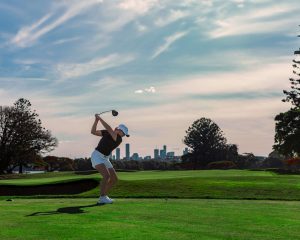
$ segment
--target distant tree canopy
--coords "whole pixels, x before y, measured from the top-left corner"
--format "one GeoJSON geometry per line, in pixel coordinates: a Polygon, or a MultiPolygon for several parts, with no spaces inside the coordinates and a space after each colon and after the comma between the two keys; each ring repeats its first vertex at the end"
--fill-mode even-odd
{"type": "Polygon", "coordinates": [[[50,172],[53,171],[74,171],[75,169],[75,163],[72,159],[64,157],[48,156],[47,156],[43,158],[43,160],[46,164],[45,165],[45,169],[50,172]]]}
{"type": "Polygon", "coordinates": [[[300,51],[295,51],[295,56],[297,57],[293,61],[293,73],[295,76],[294,78],[290,78],[291,89],[287,91],[288,90],[283,90],[283,92],[287,97],[281,101],[286,102],[291,102],[292,107],[289,111],[282,113],[278,114],[275,118],[276,123],[275,130],[275,143],[273,149],[277,150],[278,152],[287,156],[293,156],[297,155],[300,156],[300,103],[300,61],[296,60],[300,55],[300,51]]]}
{"type": "Polygon", "coordinates": [[[244,153],[241,155],[239,155],[237,161],[235,161],[235,163],[239,169],[254,169],[259,168],[260,164],[260,162],[258,158],[252,153],[244,153]]]}
{"type": "Polygon", "coordinates": [[[202,118],[197,120],[190,126],[186,132],[186,135],[183,141],[192,151],[186,155],[182,157],[183,162],[188,162],[193,163],[194,169],[205,167],[208,163],[227,160],[231,161],[235,161],[238,156],[238,150],[237,145],[232,144],[228,145],[226,143],[227,141],[218,125],[211,120],[206,118],[202,118]]]}
{"type": "Polygon", "coordinates": [[[26,166],[30,163],[35,161],[39,154],[51,151],[57,144],[57,139],[51,135],[50,131],[42,127],[42,124],[36,112],[31,110],[31,104],[28,100],[21,98],[15,102],[13,106],[0,106],[0,173],[10,172],[17,166],[19,166],[19,171],[22,172],[22,167],[26,166]]]}
{"type": "Polygon", "coordinates": [[[283,168],[284,166],[284,161],[285,157],[274,150],[268,156],[262,163],[261,167],[264,168],[283,168]]]}
{"type": "Polygon", "coordinates": [[[273,148],[286,156],[291,156],[296,155],[300,156],[300,110],[298,110],[294,108],[284,113],[281,113],[275,117],[276,124],[275,131],[276,129],[275,138],[275,144],[273,148]]]}

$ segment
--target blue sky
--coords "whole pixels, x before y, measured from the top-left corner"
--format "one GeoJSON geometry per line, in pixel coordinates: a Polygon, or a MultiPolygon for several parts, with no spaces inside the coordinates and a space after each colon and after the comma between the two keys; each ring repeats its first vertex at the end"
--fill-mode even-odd
{"type": "MultiPolygon", "coordinates": [[[[45,127],[51,130],[60,142],[59,146],[52,154],[73,157],[88,157],[98,140],[89,134],[95,112],[116,109],[120,112],[119,118],[103,117],[114,126],[122,122],[128,125],[132,136],[124,141],[132,144],[131,152],[138,152],[144,155],[153,154],[153,149],[167,143],[168,150],[180,154],[184,146],[182,140],[188,127],[196,120],[202,117],[210,118],[220,126],[229,143],[237,144],[240,153],[249,152],[259,155],[266,155],[271,152],[274,136],[274,115],[288,109],[290,105],[280,102],[283,97],[282,90],[289,87],[288,79],[292,74],[293,51],[299,47],[298,32],[300,4],[298,0],[279,1],[271,0],[186,0],[178,1],[162,0],[126,0],[44,1],[38,0],[24,1],[2,0],[0,4],[0,105],[12,105],[20,96],[29,99],[39,114],[45,127]]],[[[124,146],[120,153],[124,156],[124,146]]]]}

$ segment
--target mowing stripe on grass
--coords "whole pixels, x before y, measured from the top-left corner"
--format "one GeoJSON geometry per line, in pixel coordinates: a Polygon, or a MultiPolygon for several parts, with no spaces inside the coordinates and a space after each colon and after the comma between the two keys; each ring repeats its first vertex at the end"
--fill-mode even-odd
{"type": "Polygon", "coordinates": [[[132,240],[141,239],[162,240],[177,239],[181,240],[202,239],[210,239],[261,240],[298,239],[300,234],[299,226],[300,222],[300,202],[259,201],[237,200],[225,200],[157,199],[118,199],[113,205],[95,206],[95,199],[17,199],[12,202],[0,201],[1,226],[0,233],[0,239],[20,239],[24,240],[31,239],[120,239],[132,240]]]}

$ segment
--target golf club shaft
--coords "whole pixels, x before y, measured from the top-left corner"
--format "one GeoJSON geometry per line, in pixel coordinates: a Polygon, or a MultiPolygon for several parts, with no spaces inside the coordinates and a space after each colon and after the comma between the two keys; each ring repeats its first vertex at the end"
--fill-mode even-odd
{"type": "Polygon", "coordinates": [[[118,112],[115,110],[108,110],[110,111],[105,111],[97,114],[100,115],[104,113],[111,112],[114,117],[118,115],[118,112]]]}
{"type": "Polygon", "coordinates": [[[97,113],[100,115],[104,113],[111,112],[113,110],[109,110],[107,111],[103,111],[105,112],[97,113]]]}

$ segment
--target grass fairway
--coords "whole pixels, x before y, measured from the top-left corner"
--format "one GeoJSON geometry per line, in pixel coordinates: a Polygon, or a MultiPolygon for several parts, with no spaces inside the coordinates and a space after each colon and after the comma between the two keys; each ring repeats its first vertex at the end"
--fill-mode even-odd
{"type": "Polygon", "coordinates": [[[203,240],[208,239],[240,239],[249,240],[259,239],[263,240],[288,239],[299,239],[300,233],[300,212],[300,202],[287,201],[220,200],[192,199],[118,199],[113,205],[94,206],[95,199],[16,199],[11,202],[0,200],[0,239],[18,239],[22,240],[31,239],[124,239],[132,240],[166,239],[199,239],[203,240]]]}
{"type": "MultiPolygon", "coordinates": [[[[300,200],[300,175],[281,175],[266,171],[228,170],[201,170],[199,171],[150,171],[128,172],[118,172],[119,182],[112,190],[110,194],[112,197],[125,198],[198,198],[229,199],[291,200],[300,200]]],[[[0,180],[0,192],[3,185],[8,185],[21,186],[26,194],[26,189],[22,186],[32,186],[50,184],[57,184],[57,189],[60,183],[68,182],[83,179],[91,179],[98,182],[101,180],[99,174],[84,175],[80,175],[68,172],[64,173],[52,173],[32,175],[26,175],[22,178],[0,180]]],[[[56,195],[50,197],[75,197],[79,198],[86,197],[97,197],[99,194],[99,188],[95,187],[75,195],[74,194],[56,195]]],[[[78,186],[76,182],[72,188],[76,188],[78,186]]],[[[47,196],[28,196],[31,197],[48,197],[47,196]]]]}

